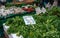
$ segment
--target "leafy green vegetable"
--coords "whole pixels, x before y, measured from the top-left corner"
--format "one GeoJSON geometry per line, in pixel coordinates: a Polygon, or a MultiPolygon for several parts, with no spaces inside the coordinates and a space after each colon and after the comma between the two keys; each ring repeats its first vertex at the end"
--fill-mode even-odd
{"type": "Polygon", "coordinates": [[[53,7],[52,9],[48,11],[48,15],[55,15],[59,17],[60,17],[60,7],[53,7]]]}
{"type": "Polygon", "coordinates": [[[57,31],[56,26],[58,26],[57,23],[54,22],[58,22],[55,20],[59,20],[57,18],[59,17],[55,16],[43,16],[33,15],[34,19],[35,19],[36,23],[35,25],[31,25],[29,26],[25,25],[25,24],[22,17],[17,16],[13,18],[9,19],[6,21],[6,25],[10,26],[10,28],[8,30],[9,35],[11,33],[17,33],[17,35],[23,35],[24,37],[25,38],[40,38],[38,37],[45,38],[52,38],[50,37],[54,38],[58,38],[59,37],[58,33],[58,29],[57,31]],[[39,19],[38,20],[38,18],[39,18],[39,19]]]}

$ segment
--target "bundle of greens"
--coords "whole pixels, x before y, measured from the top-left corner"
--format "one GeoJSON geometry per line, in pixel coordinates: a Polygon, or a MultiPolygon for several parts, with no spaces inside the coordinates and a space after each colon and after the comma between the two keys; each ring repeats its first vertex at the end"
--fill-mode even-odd
{"type": "Polygon", "coordinates": [[[17,36],[23,35],[24,38],[59,38],[59,34],[57,33],[59,33],[58,29],[57,29],[60,23],[60,19],[56,16],[51,16],[47,15],[49,16],[45,16],[41,15],[43,16],[37,15],[32,15],[36,22],[36,24],[34,25],[25,25],[23,18],[19,16],[16,16],[12,18],[7,19],[6,24],[7,25],[11,27],[7,30],[8,34],[15,33],[16,33],[17,36]]]}
{"type": "Polygon", "coordinates": [[[60,7],[54,7],[50,10],[46,12],[48,12],[48,15],[55,15],[59,17],[60,17],[60,7]]]}

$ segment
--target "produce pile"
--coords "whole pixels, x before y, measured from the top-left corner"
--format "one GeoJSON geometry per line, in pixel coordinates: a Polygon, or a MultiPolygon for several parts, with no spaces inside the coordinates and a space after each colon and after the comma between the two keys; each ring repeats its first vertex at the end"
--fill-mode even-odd
{"type": "Polygon", "coordinates": [[[24,17],[18,16],[16,16],[12,18],[8,18],[6,22],[5,22],[7,26],[9,26],[11,27],[7,30],[8,34],[15,33],[16,33],[17,37],[18,36],[22,35],[24,38],[59,38],[60,36],[60,29],[59,31],[60,27],[60,15],[59,17],[60,11],[58,10],[59,9],[55,7],[55,8],[51,10],[44,14],[34,15],[30,15],[32,16],[33,16],[33,17],[36,22],[36,24],[34,25],[25,25],[23,18],[24,17]],[[57,14],[55,14],[56,11],[57,14]],[[56,10],[55,11],[55,9],[56,9],[56,10]]]}
{"type": "Polygon", "coordinates": [[[9,7],[2,7],[4,6],[0,7],[0,17],[4,17],[8,16],[12,14],[18,14],[24,12],[25,12],[25,11],[18,7],[14,7],[14,6],[7,8],[9,7]],[[18,11],[17,12],[17,10],[18,10],[18,11]]]}
{"type": "Polygon", "coordinates": [[[9,7],[1,6],[0,9],[0,17],[6,17],[10,15],[19,14],[30,13],[35,11],[33,7],[28,5],[27,5],[23,7],[19,7],[13,6],[9,7]]]}

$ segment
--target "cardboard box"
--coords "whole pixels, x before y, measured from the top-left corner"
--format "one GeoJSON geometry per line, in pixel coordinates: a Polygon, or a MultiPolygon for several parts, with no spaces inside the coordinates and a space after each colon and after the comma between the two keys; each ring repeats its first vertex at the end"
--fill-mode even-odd
{"type": "Polygon", "coordinates": [[[16,1],[18,0],[13,0],[13,3],[16,4],[27,3],[31,3],[35,1],[33,0],[20,0],[16,1]]]}
{"type": "Polygon", "coordinates": [[[12,34],[13,33],[9,34],[8,35],[7,31],[9,27],[10,26],[5,25],[5,22],[3,25],[4,30],[4,34],[6,38],[23,38],[23,36],[22,35],[18,36],[17,37],[16,33],[12,34]]]}
{"type": "Polygon", "coordinates": [[[30,3],[34,2],[34,0],[24,0],[25,3],[30,3]]]}

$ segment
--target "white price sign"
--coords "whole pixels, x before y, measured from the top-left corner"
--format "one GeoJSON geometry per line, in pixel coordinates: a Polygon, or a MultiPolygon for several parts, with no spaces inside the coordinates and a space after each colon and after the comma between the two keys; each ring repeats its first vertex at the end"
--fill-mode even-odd
{"type": "Polygon", "coordinates": [[[23,16],[24,21],[26,25],[35,24],[36,24],[36,23],[33,18],[32,16],[23,16]]]}

